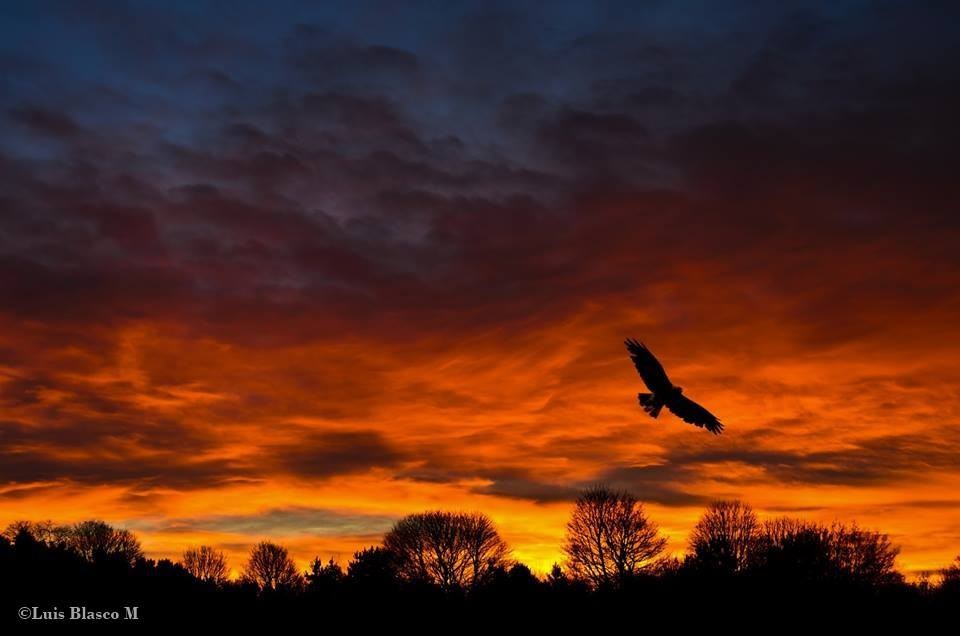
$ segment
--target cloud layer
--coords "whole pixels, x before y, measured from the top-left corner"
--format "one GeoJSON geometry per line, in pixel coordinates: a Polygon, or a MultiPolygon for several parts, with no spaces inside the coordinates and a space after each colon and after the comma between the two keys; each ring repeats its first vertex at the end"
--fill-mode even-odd
{"type": "Polygon", "coordinates": [[[399,9],[362,3],[322,7],[280,2],[268,12],[240,4],[225,12],[192,3],[75,4],[51,2],[4,8],[0,94],[0,518],[100,516],[141,528],[156,554],[176,553],[189,540],[211,539],[240,550],[258,535],[289,535],[302,559],[321,549],[346,553],[404,512],[437,507],[484,508],[502,524],[519,555],[546,569],[557,554],[569,499],[584,485],[600,481],[631,488],[649,502],[678,550],[700,506],[714,497],[743,496],[766,510],[858,519],[893,531],[908,568],[937,567],[960,549],[960,515],[950,488],[958,467],[960,266],[957,181],[950,167],[958,138],[960,56],[949,27],[960,16],[946,3],[620,3],[560,6],[452,3],[399,9]],[[676,379],[728,423],[728,434],[713,440],[669,417],[645,420],[633,398],[640,385],[619,343],[628,335],[646,340],[676,379]],[[301,531],[329,522],[333,530],[311,544],[301,531]]]}

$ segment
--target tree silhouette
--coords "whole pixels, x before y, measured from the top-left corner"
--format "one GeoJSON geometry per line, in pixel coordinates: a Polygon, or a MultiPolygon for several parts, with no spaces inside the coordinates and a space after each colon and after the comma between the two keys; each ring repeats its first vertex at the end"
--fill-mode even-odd
{"type": "Polygon", "coordinates": [[[836,568],[831,559],[831,534],[829,529],[817,524],[783,517],[764,522],[758,531],[749,556],[750,568],[767,576],[783,579],[792,579],[802,581],[825,580],[835,576],[836,568]]]}
{"type": "Polygon", "coordinates": [[[648,571],[655,576],[669,576],[674,575],[681,571],[683,567],[683,561],[675,556],[669,555],[657,559],[649,566],[648,571]]]}
{"type": "Polygon", "coordinates": [[[285,547],[266,541],[262,541],[252,548],[250,555],[243,574],[243,580],[254,584],[262,591],[294,591],[303,586],[303,579],[288,551],[285,547]]]}
{"type": "Polygon", "coordinates": [[[322,561],[318,555],[311,563],[310,569],[305,576],[308,589],[315,592],[328,593],[336,589],[337,586],[344,576],[342,568],[331,558],[326,562],[322,561]]]}
{"type": "Polygon", "coordinates": [[[436,511],[410,515],[396,522],[384,539],[384,547],[396,557],[397,570],[404,580],[434,583],[445,590],[461,589],[479,584],[497,567],[503,565],[509,550],[489,518],[479,513],[459,513],[436,511]]]}
{"type": "Polygon", "coordinates": [[[717,573],[730,574],[744,570],[748,566],[751,549],[758,529],[757,518],[751,507],[739,501],[719,501],[711,504],[694,527],[689,541],[692,552],[692,562],[700,569],[717,573]]]}
{"type": "Polygon", "coordinates": [[[551,588],[558,589],[569,587],[569,580],[561,567],[558,563],[554,563],[551,568],[551,569],[546,578],[546,582],[551,588]]]}
{"type": "Polygon", "coordinates": [[[567,525],[567,535],[564,549],[571,573],[577,578],[598,586],[620,583],[644,569],[665,547],[666,539],[660,536],[657,526],[646,517],[642,504],[635,496],[623,491],[616,491],[598,486],[586,491],[578,497],[572,516],[567,525]]]}
{"type": "Polygon", "coordinates": [[[510,568],[506,571],[507,576],[506,581],[512,591],[522,593],[527,593],[537,590],[542,586],[542,581],[527,565],[517,562],[512,564],[510,568]]]}
{"type": "Polygon", "coordinates": [[[227,580],[228,568],[226,556],[223,552],[206,545],[186,550],[183,554],[181,563],[185,570],[200,581],[217,585],[221,585],[227,580]]]}
{"type": "Polygon", "coordinates": [[[89,561],[96,563],[108,561],[132,566],[139,559],[143,558],[143,552],[139,541],[133,533],[126,529],[117,529],[102,521],[96,520],[90,520],[75,524],[70,530],[68,537],[68,543],[73,550],[89,561]]]}
{"type": "Polygon", "coordinates": [[[952,564],[941,571],[942,578],[941,589],[948,592],[953,593],[960,592],[960,556],[957,556],[952,564]]]}
{"type": "MultiPolygon", "coordinates": [[[[285,548],[265,541],[253,548],[241,582],[202,586],[197,579],[216,579],[221,567],[199,565],[218,562],[216,550],[202,546],[184,553],[184,566],[167,559],[128,558],[140,545],[133,534],[95,521],[66,527],[49,522],[16,522],[0,534],[0,597],[14,607],[30,606],[43,598],[81,599],[92,606],[106,606],[128,598],[148,608],[177,607],[177,612],[152,611],[148,620],[198,623],[210,618],[246,627],[258,621],[336,614],[352,621],[369,618],[369,607],[392,621],[431,612],[439,616],[472,617],[522,611],[531,616],[568,616],[571,611],[617,616],[645,605],[671,614],[688,610],[690,597],[715,621],[728,616],[723,610],[747,597],[762,611],[826,615],[853,611],[859,619],[933,615],[953,617],[960,594],[960,559],[942,571],[942,585],[906,583],[895,568],[897,549],[883,533],[837,523],[831,526],[784,518],[757,524],[747,506],[731,503],[712,505],[699,524],[702,543],[712,549],[693,554],[685,564],[737,562],[731,555],[746,554],[746,566],[724,570],[738,573],[735,579],[718,583],[714,571],[683,566],[673,557],[648,558],[639,569],[645,576],[628,578],[614,590],[602,590],[580,578],[568,578],[558,565],[542,580],[523,564],[505,558],[505,548],[488,518],[456,513],[424,513],[404,520],[421,534],[406,534],[422,541],[405,562],[388,546],[369,547],[354,554],[345,575],[335,562],[315,559],[307,573],[307,586],[285,548]],[[410,564],[410,558],[423,557],[427,575],[410,564]],[[744,537],[752,537],[744,551],[728,547],[744,537]],[[437,572],[457,573],[444,583],[437,572]],[[433,582],[459,593],[445,595],[433,582]]],[[[399,546],[395,532],[389,544],[399,546]]]]}
{"type": "Polygon", "coordinates": [[[749,559],[751,568],[768,576],[795,581],[840,581],[875,586],[882,586],[899,580],[900,576],[895,569],[895,562],[899,549],[891,544],[886,534],[862,529],[855,525],[848,526],[836,523],[829,527],[815,523],[786,518],[765,521],[756,535],[749,559]]]}
{"type": "Polygon", "coordinates": [[[50,546],[68,546],[72,532],[72,526],[57,524],[50,520],[42,521],[31,521],[21,520],[10,523],[2,534],[10,541],[14,541],[17,535],[26,532],[32,539],[50,546]]]}
{"type": "Polygon", "coordinates": [[[490,574],[474,592],[490,601],[500,604],[511,602],[521,605],[540,589],[543,584],[537,576],[523,563],[515,562],[511,564],[503,564],[493,569],[490,574]]]}

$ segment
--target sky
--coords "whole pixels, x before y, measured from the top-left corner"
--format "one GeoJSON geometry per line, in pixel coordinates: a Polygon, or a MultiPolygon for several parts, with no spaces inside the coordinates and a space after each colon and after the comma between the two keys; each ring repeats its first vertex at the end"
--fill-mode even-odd
{"type": "Polygon", "coordinates": [[[635,493],[681,555],[691,526],[712,499],[743,498],[764,518],[786,515],[883,529],[902,549],[897,565],[907,573],[945,566],[960,552],[960,184],[956,176],[960,74],[957,4],[925,1],[524,3],[164,2],[4,2],[0,22],[0,520],[100,518],[136,531],[150,557],[173,557],[201,542],[224,549],[235,572],[252,544],[267,537],[287,545],[302,566],[315,555],[345,561],[405,514],[436,509],[483,511],[495,521],[518,559],[543,572],[559,559],[565,524],[578,489],[600,482],[635,493]],[[624,337],[643,339],[689,396],[715,412],[728,427],[718,438],[666,414],[650,420],[635,403],[642,386],[623,347],[624,337]]]}

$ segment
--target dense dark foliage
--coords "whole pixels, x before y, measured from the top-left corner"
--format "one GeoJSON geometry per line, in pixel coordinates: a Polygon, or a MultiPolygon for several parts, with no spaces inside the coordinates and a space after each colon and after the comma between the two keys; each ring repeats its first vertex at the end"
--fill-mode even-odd
{"type": "MultiPolygon", "coordinates": [[[[911,585],[893,568],[897,550],[882,533],[838,524],[827,526],[787,518],[759,522],[745,503],[728,502],[710,506],[691,536],[691,552],[682,560],[666,557],[600,585],[588,575],[572,575],[559,565],[540,578],[524,564],[511,560],[494,527],[483,515],[421,514],[402,519],[392,529],[394,540],[358,551],[344,568],[333,560],[315,559],[306,573],[297,572],[284,547],[264,541],[254,546],[239,581],[224,580],[220,553],[204,547],[187,550],[182,563],[145,558],[134,534],[96,521],[67,526],[21,522],[11,525],[0,538],[0,592],[4,601],[3,624],[40,624],[16,618],[19,607],[36,607],[38,611],[67,611],[75,605],[92,611],[137,606],[140,624],[242,626],[258,624],[318,624],[355,627],[417,625],[424,629],[449,630],[454,619],[472,627],[491,624],[508,616],[519,625],[568,627],[587,620],[593,625],[614,624],[628,616],[685,627],[706,622],[723,624],[743,622],[760,630],[771,621],[877,624],[948,617],[960,607],[960,558],[931,580],[911,585]],[[483,576],[465,576],[459,585],[451,579],[409,576],[407,559],[388,547],[396,544],[396,534],[426,520],[439,525],[427,528],[433,535],[450,537],[463,529],[465,520],[482,521],[484,546],[495,548],[483,565],[483,576]],[[213,567],[197,567],[200,559],[213,567]]],[[[433,546],[437,553],[464,545],[451,539],[433,546]]],[[[627,524],[643,532],[647,524],[627,524]]],[[[69,620],[46,620],[70,626],[69,620]]]]}

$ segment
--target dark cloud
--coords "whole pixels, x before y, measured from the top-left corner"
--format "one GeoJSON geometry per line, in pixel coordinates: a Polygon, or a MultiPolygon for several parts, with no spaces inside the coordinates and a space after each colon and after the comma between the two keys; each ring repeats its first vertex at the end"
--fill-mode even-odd
{"type": "MultiPolygon", "coordinates": [[[[69,401],[54,407],[34,399],[26,402],[35,421],[30,423],[13,420],[4,421],[0,430],[0,483],[11,485],[43,483],[74,483],[90,487],[107,484],[124,485],[139,490],[158,488],[194,489],[256,480],[256,474],[242,461],[206,458],[202,455],[217,446],[213,439],[184,422],[139,413],[144,419],[134,419],[139,410],[125,401],[114,401],[104,392],[94,392],[88,387],[74,387],[69,401]],[[191,454],[183,454],[183,448],[191,448],[191,454]]],[[[30,384],[33,396],[43,389],[66,393],[71,390],[70,384],[49,380],[39,380],[30,384]]]]}
{"type": "Polygon", "coordinates": [[[668,506],[686,507],[693,506],[702,506],[717,497],[694,493],[695,486],[686,485],[682,482],[697,480],[697,474],[667,463],[636,467],[631,466],[611,469],[603,472],[595,482],[634,493],[641,500],[668,506]]]}
{"type": "MultiPolygon", "coordinates": [[[[758,443],[765,435],[752,436],[756,442],[717,449],[706,447],[695,449],[676,447],[659,460],[643,465],[621,465],[602,470],[594,478],[580,481],[545,481],[536,475],[536,470],[524,468],[467,470],[455,464],[446,470],[434,465],[432,474],[421,470],[411,475],[417,478],[439,481],[473,478],[489,479],[491,484],[475,488],[478,493],[528,500],[540,503],[572,500],[585,488],[597,483],[627,490],[645,501],[666,506],[686,507],[703,505],[716,498],[716,494],[706,495],[698,484],[705,480],[720,482],[734,498],[745,485],[753,483],[777,483],[788,487],[800,484],[857,487],[889,485],[938,473],[951,474],[960,469],[960,462],[952,450],[958,440],[936,438],[926,435],[885,435],[850,443],[842,450],[816,451],[765,449],[758,443]],[[761,471],[753,477],[736,476],[726,477],[725,470],[730,464],[761,471]]],[[[581,443],[572,443],[573,451],[582,456],[594,456],[588,438],[581,443]]],[[[538,455],[564,454],[565,442],[537,451],[538,455]]],[[[811,510],[820,508],[782,506],[785,511],[811,510]]],[[[937,502],[920,503],[916,505],[938,505],[937,502]]],[[[600,440],[601,448],[609,447],[600,440]]]]}
{"type": "Polygon", "coordinates": [[[473,488],[473,492],[480,494],[526,500],[538,503],[545,503],[568,502],[574,500],[579,492],[576,486],[541,482],[531,477],[509,471],[494,471],[493,474],[484,475],[484,478],[492,480],[489,485],[473,488]]]}
{"type": "Polygon", "coordinates": [[[651,466],[642,468],[626,467],[605,470],[594,479],[561,483],[539,481],[533,474],[522,471],[492,471],[481,476],[492,481],[489,485],[473,488],[475,493],[544,503],[573,502],[580,493],[590,487],[598,484],[630,492],[645,502],[674,507],[701,506],[716,498],[692,492],[693,487],[683,485],[683,481],[696,477],[692,474],[665,466],[651,466]]]}
{"type": "Polygon", "coordinates": [[[257,481],[246,467],[227,460],[191,460],[183,458],[181,453],[156,454],[146,457],[87,454],[81,457],[65,457],[56,455],[46,450],[4,450],[0,454],[2,465],[0,472],[0,483],[9,484],[37,482],[67,482],[89,487],[103,485],[120,485],[140,489],[167,488],[186,490],[208,488],[257,481]]]}
{"type": "Polygon", "coordinates": [[[287,61],[312,81],[321,85],[333,82],[352,84],[358,89],[364,84],[381,85],[398,79],[411,81],[421,68],[420,60],[417,55],[401,48],[380,44],[365,44],[356,42],[317,25],[309,24],[298,24],[284,40],[284,48],[287,61]]]}
{"type": "Polygon", "coordinates": [[[25,106],[10,110],[9,115],[17,123],[38,134],[51,136],[57,138],[71,137],[79,131],[79,127],[70,117],[60,112],[35,107],[25,106]]]}
{"type": "Polygon", "coordinates": [[[320,432],[308,433],[294,444],[266,446],[268,454],[282,469],[300,477],[320,478],[368,471],[373,468],[390,468],[396,466],[405,459],[405,455],[388,442],[383,435],[373,431],[351,431],[347,432],[320,432]]]}
{"type": "Polygon", "coordinates": [[[706,450],[671,455],[671,461],[687,467],[733,462],[763,469],[768,476],[782,483],[800,483],[849,486],[887,484],[909,477],[917,477],[928,472],[953,472],[960,468],[960,458],[952,451],[955,435],[949,434],[938,439],[928,435],[894,435],[880,436],[852,442],[842,449],[807,452],[794,451],[745,449],[706,450]]]}
{"type": "Polygon", "coordinates": [[[28,499],[32,497],[41,496],[45,497],[50,495],[56,491],[55,486],[43,485],[30,486],[6,488],[0,491],[0,499],[11,500],[15,500],[28,499]]]}
{"type": "Polygon", "coordinates": [[[598,476],[598,481],[625,488],[644,499],[668,505],[695,505],[705,503],[708,499],[692,492],[695,483],[703,479],[726,483],[732,495],[749,483],[776,483],[790,486],[802,484],[857,487],[889,485],[907,480],[922,479],[930,474],[955,472],[960,466],[953,449],[954,439],[939,439],[926,435],[884,435],[849,443],[844,449],[807,451],[799,450],[765,449],[755,443],[719,449],[710,448],[690,449],[681,447],[670,450],[661,463],[610,469],[598,476]],[[735,476],[725,477],[725,467],[731,465],[760,470],[761,474],[754,477],[735,476]]]}
{"type": "Polygon", "coordinates": [[[220,442],[189,426],[175,422],[138,423],[90,420],[67,425],[30,426],[8,421],[0,432],[1,455],[0,483],[68,482],[86,484],[124,484],[142,493],[158,488],[201,489],[232,484],[260,482],[279,472],[299,478],[320,479],[366,472],[376,468],[391,469],[410,459],[407,453],[398,449],[380,434],[371,431],[325,432],[308,431],[292,444],[265,444],[248,456],[235,459],[204,459],[203,453],[215,448],[220,442]],[[185,455],[182,448],[191,448],[191,455],[185,455]]]}

